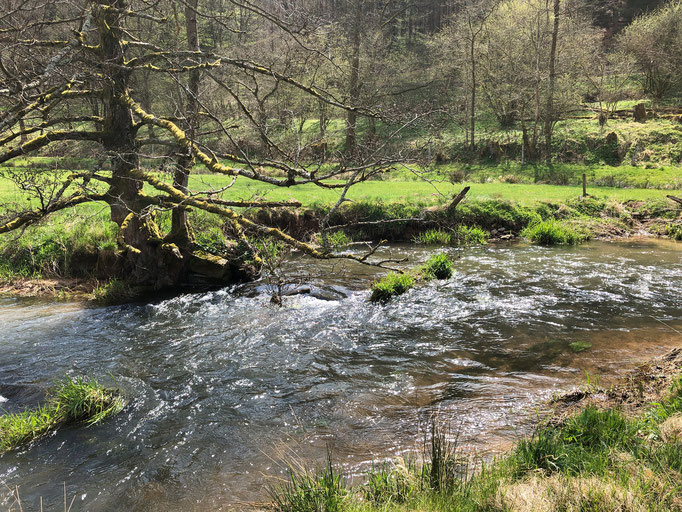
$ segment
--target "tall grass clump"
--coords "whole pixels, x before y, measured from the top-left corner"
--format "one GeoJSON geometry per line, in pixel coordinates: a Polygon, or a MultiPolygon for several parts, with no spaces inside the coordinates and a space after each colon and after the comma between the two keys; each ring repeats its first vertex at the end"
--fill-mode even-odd
{"type": "Polygon", "coordinates": [[[589,406],[577,416],[569,419],[560,427],[547,427],[538,431],[531,439],[521,441],[511,459],[517,474],[521,474],[539,470],[547,472],[560,472],[567,475],[590,474],[601,474],[609,468],[611,451],[616,450],[627,452],[636,451],[641,444],[638,424],[630,420],[618,411],[612,409],[601,411],[589,406]]]}
{"type": "Polygon", "coordinates": [[[487,244],[490,234],[485,230],[477,226],[471,226],[461,225],[457,227],[455,234],[455,239],[459,245],[482,245],[487,244]]]}
{"type": "Polygon", "coordinates": [[[385,463],[378,466],[373,466],[367,475],[367,481],[362,489],[363,498],[368,502],[375,505],[390,503],[400,504],[406,502],[419,491],[420,487],[418,478],[416,478],[417,472],[414,465],[406,461],[400,461],[403,463],[393,464],[385,463]]]}
{"type": "Polygon", "coordinates": [[[391,272],[381,279],[375,282],[372,286],[372,292],[370,298],[370,302],[375,302],[386,303],[394,296],[402,295],[414,286],[416,280],[409,274],[400,274],[396,272],[391,272]]]}
{"type": "Polygon", "coordinates": [[[671,223],[666,226],[665,231],[666,235],[672,239],[678,241],[682,241],[682,224],[677,224],[671,223]]]}
{"type": "Polygon", "coordinates": [[[404,294],[418,282],[426,282],[436,279],[441,280],[451,278],[453,271],[453,262],[446,254],[443,253],[433,256],[422,265],[409,272],[401,274],[394,272],[390,273],[381,279],[373,283],[371,290],[370,301],[385,304],[394,296],[398,296],[404,294]]]}
{"type": "Polygon", "coordinates": [[[273,509],[277,512],[338,512],[345,510],[344,503],[348,493],[344,477],[337,471],[332,462],[331,454],[328,453],[326,464],[322,470],[317,472],[307,472],[304,468],[300,470],[290,467],[290,478],[288,482],[270,490],[273,509]]]}
{"type": "Polygon", "coordinates": [[[104,283],[98,284],[92,292],[91,296],[94,301],[104,306],[108,306],[126,303],[138,298],[140,294],[138,289],[132,287],[124,281],[119,279],[113,279],[104,283]]]}
{"type": "Polygon", "coordinates": [[[473,226],[459,225],[452,233],[441,229],[432,229],[419,234],[413,237],[413,242],[422,245],[479,245],[486,244],[490,235],[487,231],[477,226],[473,226]]]}
{"type": "Polygon", "coordinates": [[[442,280],[449,279],[453,273],[453,262],[444,252],[431,257],[426,263],[418,268],[418,272],[422,279],[428,281],[434,279],[442,280]]]}
{"type": "Polygon", "coordinates": [[[545,221],[535,222],[524,229],[520,234],[532,242],[542,245],[574,245],[582,242],[588,239],[588,236],[569,225],[555,220],[547,220],[545,221]]]}
{"type": "Polygon", "coordinates": [[[432,229],[421,233],[413,237],[413,242],[422,245],[451,245],[453,241],[453,237],[452,234],[441,229],[432,229]]]}
{"type": "Polygon", "coordinates": [[[121,395],[114,391],[102,387],[96,380],[79,377],[75,378],[66,377],[54,385],[48,392],[46,403],[34,409],[12,414],[7,414],[0,416],[0,453],[10,450],[18,446],[31,442],[64,425],[71,424],[83,424],[89,426],[93,425],[118,413],[124,408],[125,402],[121,395]]]}

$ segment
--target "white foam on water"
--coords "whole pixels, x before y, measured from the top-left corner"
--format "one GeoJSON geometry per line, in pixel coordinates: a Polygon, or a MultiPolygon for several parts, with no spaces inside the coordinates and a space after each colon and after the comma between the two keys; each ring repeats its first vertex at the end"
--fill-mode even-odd
{"type": "Polygon", "coordinates": [[[7,402],[8,400],[8,399],[4,397],[1,394],[0,397],[0,403],[7,402]]]}

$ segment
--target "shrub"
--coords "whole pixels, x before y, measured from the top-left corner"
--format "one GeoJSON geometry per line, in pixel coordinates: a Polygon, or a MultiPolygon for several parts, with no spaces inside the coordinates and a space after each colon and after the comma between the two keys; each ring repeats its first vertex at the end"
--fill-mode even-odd
{"type": "Polygon", "coordinates": [[[370,297],[370,302],[378,302],[385,303],[389,301],[391,297],[401,295],[405,293],[414,286],[415,280],[411,275],[392,272],[387,275],[383,278],[375,282],[372,286],[372,293],[370,297]]]}

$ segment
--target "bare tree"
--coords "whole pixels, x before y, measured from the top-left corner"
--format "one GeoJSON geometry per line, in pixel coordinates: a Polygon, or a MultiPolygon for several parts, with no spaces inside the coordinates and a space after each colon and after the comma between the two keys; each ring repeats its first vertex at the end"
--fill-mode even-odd
{"type": "MultiPolygon", "coordinates": [[[[217,136],[234,142],[230,127],[201,96],[202,73],[219,89],[225,75],[263,76],[340,111],[373,116],[360,104],[349,105],[313,82],[302,82],[288,72],[250,59],[223,54],[221,48],[201,49],[199,21],[221,24],[234,33],[240,29],[204,10],[198,0],[159,0],[153,3],[121,0],[84,0],[75,4],[52,0],[28,0],[14,4],[0,16],[2,55],[13,53],[12,66],[1,64],[0,96],[5,107],[0,115],[0,163],[46,151],[58,143],[69,143],[77,152],[85,147],[102,153],[109,165],[81,172],[52,174],[49,188],[34,175],[30,209],[17,205],[3,214],[0,233],[25,228],[58,211],[95,200],[108,205],[112,219],[119,227],[118,241],[124,274],[134,284],[158,288],[178,286],[200,278],[228,281],[244,270],[243,262],[246,258],[258,265],[261,260],[249,237],[253,235],[269,237],[320,259],[334,256],[273,227],[258,223],[239,210],[244,207],[270,208],[283,206],[281,202],[245,201],[224,197],[230,190],[190,190],[188,178],[195,161],[213,173],[285,187],[309,184],[340,191],[341,197],[352,186],[390,169],[391,158],[375,154],[351,168],[338,165],[321,170],[319,164],[302,164],[293,158],[254,160],[242,151],[231,155],[210,144],[217,136]],[[234,242],[231,255],[210,255],[195,245],[186,213],[189,208],[221,216],[229,226],[234,242]],[[181,111],[156,113],[143,106],[132,86],[140,73],[151,73],[159,83],[176,84],[187,98],[181,111]],[[185,49],[135,31],[133,20],[145,19],[162,30],[169,24],[166,12],[184,13],[185,49]],[[145,164],[155,155],[143,152],[149,146],[169,148],[180,157],[171,181],[145,164]],[[172,212],[172,229],[165,234],[156,219],[163,210],[172,212]],[[97,104],[100,115],[90,115],[90,104],[97,104]],[[213,136],[201,137],[199,126],[204,127],[213,136]],[[145,184],[153,193],[142,190],[145,184]]],[[[254,15],[293,44],[317,56],[318,50],[305,46],[304,29],[290,9],[281,16],[247,0],[230,0],[234,12],[254,15]]],[[[369,255],[344,254],[338,257],[369,263],[369,255]]],[[[279,155],[288,155],[284,148],[278,149],[279,155]]],[[[240,103],[239,92],[232,99],[240,103]]]]}

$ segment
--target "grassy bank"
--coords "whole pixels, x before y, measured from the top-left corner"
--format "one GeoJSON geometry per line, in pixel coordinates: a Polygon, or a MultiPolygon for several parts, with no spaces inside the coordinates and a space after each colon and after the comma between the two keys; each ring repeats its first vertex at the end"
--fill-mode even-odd
{"type": "Polygon", "coordinates": [[[51,388],[48,392],[45,404],[33,409],[19,413],[0,415],[0,454],[4,452],[36,440],[65,425],[72,424],[83,424],[89,426],[93,425],[120,412],[125,404],[124,400],[118,393],[103,387],[94,379],[77,378],[73,379],[66,377],[51,388]]]}
{"type": "Polygon", "coordinates": [[[681,510],[682,503],[682,351],[678,350],[636,372],[620,388],[608,390],[588,389],[557,399],[557,415],[539,427],[532,436],[519,442],[506,456],[478,465],[461,455],[456,444],[456,433],[447,431],[435,418],[431,423],[421,456],[375,467],[366,475],[364,484],[351,486],[342,471],[330,462],[319,472],[295,472],[287,483],[272,489],[273,508],[279,512],[470,511],[607,511],[660,511],[681,510]]]}
{"type": "MultiPolygon", "coordinates": [[[[482,243],[489,237],[517,235],[523,231],[533,241],[544,243],[570,243],[600,236],[622,236],[635,231],[645,230],[657,235],[682,238],[678,207],[664,197],[669,191],[656,189],[590,188],[591,198],[580,200],[581,188],[576,186],[544,185],[496,182],[488,183],[470,183],[471,189],[466,199],[453,214],[442,208],[463,185],[446,182],[372,181],[360,184],[349,193],[349,200],[330,220],[331,225],[418,218],[423,221],[346,228],[329,235],[345,239],[362,240],[416,241],[420,243],[482,243]],[[553,232],[545,236],[548,226],[553,232]]],[[[90,204],[56,214],[46,221],[28,229],[19,237],[14,233],[0,235],[0,279],[5,282],[16,280],[55,278],[111,279],[115,261],[117,226],[108,219],[109,212],[103,205],[90,204]]],[[[279,209],[274,212],[244,211],[246,215],[287,230],[296,237],[314,237],[321,219],[338,199],[338,191],[318,188],[312,185],[291,189],[272,187],[244,179],[237,181],[230,191],[230,198],[249,199],[260,197],[281,201],[295,199],[304,205],[298,209],[279,209]]],[[[210,253],[226,246],[224,225],[221,219],[197,212],[190,212],[198,244],[210,253]]],[[[227,176],[195,175],[193,186],[199,189],[220,188],[228,184],[227,176]]],[[[20,201],[23,196],[5,180],[0,180],[0,203],[20,201]]],[[[169,228],[168,214],[160,213],[159,221],[163,229],[169,228]]]]}

